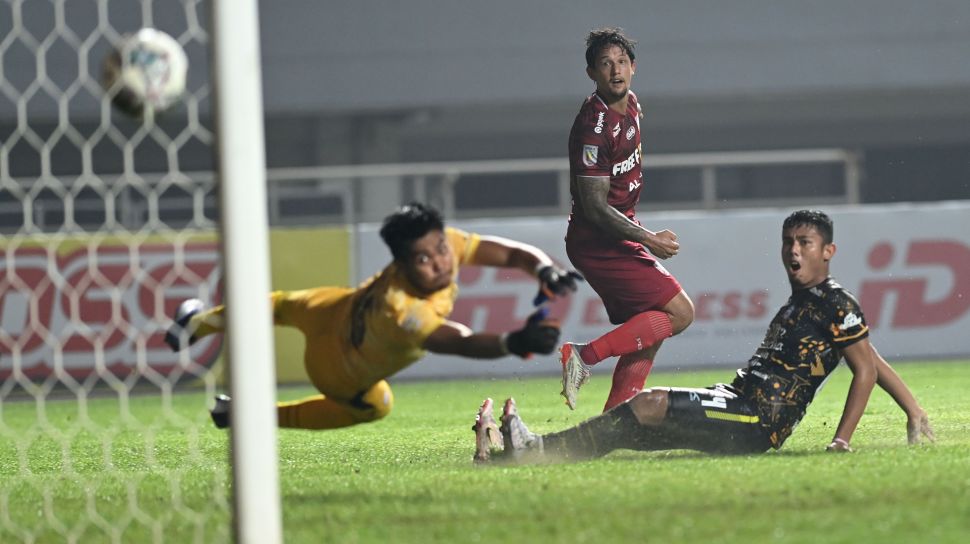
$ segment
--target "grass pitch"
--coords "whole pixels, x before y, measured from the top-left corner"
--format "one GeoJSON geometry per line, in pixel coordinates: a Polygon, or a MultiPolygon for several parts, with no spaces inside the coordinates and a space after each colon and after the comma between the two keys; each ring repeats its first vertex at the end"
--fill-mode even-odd
{"type": "MultiPolygon", "coordinates": [[[[683,451],[650,453],[618,451],[602,459],[570,464],[513,467],[472,465],[474,415],[482,398],[515,396],[524,420],[539,433],[559,430],[598,413],[609,387],[609,375],[597,372],[581,393],[577,411],[571,412],[560,402],[558,378],[539,378],[392,384],[396,399],[394,412],[381,422],[327,432],[281,431],[279,435],[285,542],[303,542],[727,542],[967,542],[970,529],[970,365],[966,361],[901,364],[896,367],[929,414],[939,439],[935,445],[907,447],[904,415],[884,392],[876,390],[853,441],[854,454],[836,455],[823,452],[839,420],[851,373],[842,369],[833,376],[783,450],[762,455],[717,457],[683,451]]],[[[89,399],[81,410],[76,401],[5,402],[0,413],[0,542],[193,542],[231,540],[228,435],[207,425],[206,395],[191,392],[170,398],[89,399]]],[[[649,385],[700,386],[731,379],[730,369],[705,372],[653,373],[649,385]]],[[[308,389],[282,389],[280,399],[290,399],[313,393],[308,389]]]]}

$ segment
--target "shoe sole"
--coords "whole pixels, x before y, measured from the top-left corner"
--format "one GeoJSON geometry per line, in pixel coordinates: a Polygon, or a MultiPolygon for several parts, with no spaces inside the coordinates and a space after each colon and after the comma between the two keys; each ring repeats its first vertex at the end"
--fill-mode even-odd
{"type": "Polygon", "coordinates": [[[473,424],[472,429],[476,434],[476,451],[473,458],[474,462],[486,462],[490,460],[492,447],[502,448],[504,442],[493,415],[493,402],[491,398],[487,398],[483,403],[478,412],[475,423],[473,424]]]}
{"type": "Polygon", "coordinates": [[[560,394],[565,398],[566,405],[573,411],[576,405],[576,396],[580,387],[586,383],[589,379],[588,374],[577,382],[572,375],[575,365],[569,365],[575,350],[574,344],[566,343],[560,349],[560,360],[562,367],[562,384],[563,388],[560,394]],[[574,384],[574,387],[569,387],[574,384]]]}

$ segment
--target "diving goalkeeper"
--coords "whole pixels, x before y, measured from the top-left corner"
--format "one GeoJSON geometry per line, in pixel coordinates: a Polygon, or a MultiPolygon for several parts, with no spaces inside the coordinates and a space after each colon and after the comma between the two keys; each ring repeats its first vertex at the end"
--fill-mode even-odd
{"type": "MultiPolygon", "coordinates": [[[[511,354],[524,357],[531,353],[549,354],[557,345],[560,331],[556,322],[530,319],[522,328],[502,334],[475,333],[466,326],[448,319],[459,291],[455,280],[461,265],[479,265],[520,269],[537,278],[540,288],[550,296],[565,295],[576,290],[580,274],[560,268],[539,248],[502,238],[478,235],[445,226],[436,209],[412,202],[384,219],[380,234],[394,256],[391,264],[356,288],[327,286],[297,291],[276,291],[270,295],[274,324],[298,328],[306,338],[304,363],[311,382],[321,394],[297,401],[277,403],[278,425],[283,428],[332,429],[378,420],[391,412],[394,397],[386,379],[422,358],[427,351],[489,360],[511,354]]],[[[206,309],[198,298],[182,301],[165,341],[176,351],[187,347],[197,339],[223,330],[223,306],[206,309]]],[[[217,427],[229,426],[229,397],[220,395],[211,414],[217,427]]]]}

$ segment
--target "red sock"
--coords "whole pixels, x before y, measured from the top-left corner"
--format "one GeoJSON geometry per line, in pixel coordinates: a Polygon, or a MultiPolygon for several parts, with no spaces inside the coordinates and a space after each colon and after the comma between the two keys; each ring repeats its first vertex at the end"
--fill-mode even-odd
{"type": "Polygon", "coordinates": [[[636,315],[626,322],[615,329],[594,340],[581,349],[580,356],[586,364],[593,365],[609,357],[623,355],[636,352],[647,348],[655,343],[672,335],[672,327],[669,315],[659,311],[648,311],[636,315]]]}
{"type": "Polygon", "coordinates": [[[604,412],[630,399],[642,390],[653,364],[652,360],[640,357],[636,353],[621,356],[614,370],[611,389],[604,408],[604,412]]]}

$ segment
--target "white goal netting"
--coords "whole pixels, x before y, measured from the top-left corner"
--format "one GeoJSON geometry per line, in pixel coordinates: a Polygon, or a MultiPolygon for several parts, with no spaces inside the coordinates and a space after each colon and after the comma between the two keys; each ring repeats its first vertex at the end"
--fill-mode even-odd
{"type": "Polygon", "coordinates": [[[191,297],[217,302],[220,282],[210,109],[208,1],[0,0],[0,381],[0,542],[217,542],[231,539],[229,474],[226,468],[226,434],[212,429],[206,411],[216,387],[218,339],[207,340],[182,353],[173,354],[161,340],[178,301],[191,297]],[[190,64],[188,87],[183,101],[165,114],[138,121],[116,110],[99,85],[101,60],[122,35],[147,26],[171,34],[185,48],[190,64]]]}

